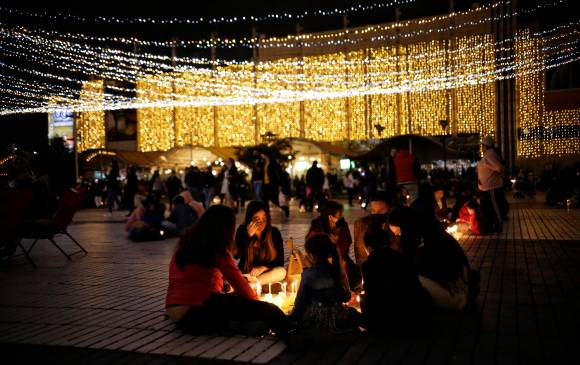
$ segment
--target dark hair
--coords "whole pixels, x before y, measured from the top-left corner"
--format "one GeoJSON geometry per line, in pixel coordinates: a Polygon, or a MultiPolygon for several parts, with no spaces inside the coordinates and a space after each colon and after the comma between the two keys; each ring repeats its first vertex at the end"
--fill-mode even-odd
{"type": "Polygon", "coordinates": [[[185,204],[184,196],[178,195],[173,198],[173,204],[176,205],[185,204]]]}
{"type": "Polygon", "coordinates": [[[319,210],[319,211],[322,216],[327,216],[334,215],[340,211],[343,211],[343,205],[335,201],[331,200],[327,200],[320,205],[319,210]]]}
{"type": "Polygon", "coordinates": [[[371,203],[373,201],[380,201],[385,203],[391,205],[394,199],[393,194],[389,192],[385,191],[375,191],[375,192],[371,194],[370,199],[371,203]]]}
{"type": "MultiPolygon", "coordinates": [[[[330,233],[330,225],[328,219],[329,216],[333,216],[340,211],[341,213],[343,210],[342,204],[332,200],[327,200],[320,204],[319,211],[320,217],[316,219],[322,219],[322,228],[324,233],[330,233]]],[[[316,220],[312,221],[315,222],[316,220]]]]}
{"type": "Polygon", "coordinates": [[[375,250],[382,247],[389,245],[389,236],[387,232],[382,228],[381,224],[375,222],[370,224],[367,229],[366,233],[364,235],[364,245],[375,250]]]}
{"type": "Polygon", "coordinates": [[[339,257],[338,251],[328,235],[324,233],[315,233],[308,238],[305,244],[305,249],[308,253],[317,258],[319,262],[325,265],[328,269],[336,285],[342,285],[339,257]],[[330,257],[333,261],[328,261],[330,257]]]}
{"type": "Polygon", "coordinates": [[[205,266],[213,266],[217,256],[228,254],[233,249],[234,245],[235,215],[232,209],[223,205],[214,205],[209,207],[191,227],[189,227],[179,241],[175,255],[175,261],[180,270],[184,270],[187,264],[195,263],[205,266]]]}
{"type": "Polygon", "coordinates": [[[389,214],[388,221],[389,225],[397,226],[401,228],[401,247],[404,255],[413,260],[417,250],[421,243],[422,234],[426,224],[425,222],[417,212],[411,208],[402,206],[394,208],[389,214]]]}
{"type": "Polygon", "coordinates": [[[465,204],[466,207],[472,209],[477,209],[479,208],[479,204],[478,204],[476,199],[474,198],[470,198],[465,204]]]}
{"type": "MultiPolygon", "coordinates": [[[[260,211],[264,211],[267,218],[267,222],[261,237],[258,254],[261,261],[271,261],[275,259],[277,254],[273,241],[272,234],[272,230],[270,213],[267,205],[260,201],[251,201],[248,205],[246,209],[245,221],[244,222],[246,227],[251,223],[254,215],[260,211]]],[[[242,269],[246,272],[249,272],[253,267],[253,263],[255,256],[254,249],[255,251],[254,244],[249,244],[247,248],[247,258],[245,267],[242,269]]]]}
{"type": "Polygon", "coordinates": [[[443,183],[437,183],[433,185],[433,187],[432,191],[434,192],[441,191],[441,190],[445,191],[445,187],[443,183]]]}

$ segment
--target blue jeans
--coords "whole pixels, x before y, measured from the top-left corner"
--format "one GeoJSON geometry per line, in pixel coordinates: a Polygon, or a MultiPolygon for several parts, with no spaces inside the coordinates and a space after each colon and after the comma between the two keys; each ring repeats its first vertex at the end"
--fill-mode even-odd
{"type": "Polygon", "coordinates": [[[263,201],[263,191],[262,193],[263,181],[261,180],[257,180],[253,182],[253,187],[255,194],[255,200],[263,201]]]}

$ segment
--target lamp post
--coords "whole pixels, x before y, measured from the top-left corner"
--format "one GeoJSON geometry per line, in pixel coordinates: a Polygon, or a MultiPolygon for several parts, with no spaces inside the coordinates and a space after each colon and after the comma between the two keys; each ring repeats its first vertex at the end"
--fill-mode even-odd
{"type": "Polygon", "coordinates": [[[444,171],[446,171],[446,158],[447,160],[446,151],[446,129],[449,124],[449,121],[446,119],[441,119],[443,120],[439,120],[439,124],[443,130],[443,155],[444,167],[444,171]]]}

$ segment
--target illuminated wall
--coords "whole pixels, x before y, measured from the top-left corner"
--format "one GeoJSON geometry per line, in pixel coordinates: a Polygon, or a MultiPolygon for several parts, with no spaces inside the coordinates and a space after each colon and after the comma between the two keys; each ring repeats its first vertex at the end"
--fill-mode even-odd
{"type": "Polygon", "coordinates": [[[543,65],[545,56],[542,52],[543,40],[530,37],[529,29],[518,33],[518,40],[515,44],[516,52],[516,62],[528,62],[526,68],[528,73],[516,78],[517,124],[517,157],[524,158],[554,157],[577,154],[580,149],[580,109],[545,111],[545,74],[534,70],[539,65],[543,65]]]}
{"type": "MultiPolygon", "coordinates": [[[[98,110],[96,111],[89,111],[81,113],[75,120],[76,126],[76,133],[77,151],[80,152],[90,149],[100,149],[106,147],[105,120],[105,110],[98,110]]],[[[104,100],[104,83],[101,79],[84,83],[80,93],[80,99],[84,102],[88,102],[97,108],[101,108],[104,100]]]]}
{"type": "MultiPolygon", "coordinates": [[[[138,127],[137,138],[137,146],[138,150],[143,152],[156,151],[165,151],[171,149],[175,144],[175,137],[174,108],[168,107],[160,107],[158,108],[141,108],[137,110],[138,127]]],[[[136,84],[137,94],[138,99],[150,100],[154,101],[158,100],[161,102],[164,98],[163,94],[170,94],[174,92],[171,78],[176,76],[170,75],[156,76],[149,79],[138,80],[136,84]]]]}

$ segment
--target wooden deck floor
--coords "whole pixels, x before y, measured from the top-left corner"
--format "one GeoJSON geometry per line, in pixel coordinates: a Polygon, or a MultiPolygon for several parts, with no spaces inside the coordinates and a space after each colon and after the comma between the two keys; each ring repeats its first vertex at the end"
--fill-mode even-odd
{"type": "MultiPolygon", "coordinates": [[[[167,264],[176,240],[135,244],[125,239],[121,224],[99,221],[103,211],[82,212],[70,231],[90,251],[88,256],[75,256],[70,263],[49,244],[42,244],[32,252],[40,268],[34,269],[28,265],[0,266],[0,346],[3,354],[14,353],[23,359],[46,359],[61,363],[106,364],[167,364],[174,363],[195,364],[237,362],[279,364],[430,364],[438,363],[477,364],[512,364],[575,363],[576,347],[580,340],[580,211],[551,209],[539,204],[513,204],[509,221],[502,234],[478,237],[464,236],[460,240],[473,266],[481,271],[482,279],[478,306],[460,315],[447,313],[436,316],[430,332],[415,340],[381,339],[362,334],[346,336],[332,346],[311,351],[293,351],[274,338],[261,338],[183,335],[162,315],[166,286],[167,264]]],[[[311,217],[301,216],[286,222],[281,216],[275,219],[284,236],[303,237],[311,217]]],[[[353,210],[344,214],[351,223],[364,212],[353,210]]]]}

